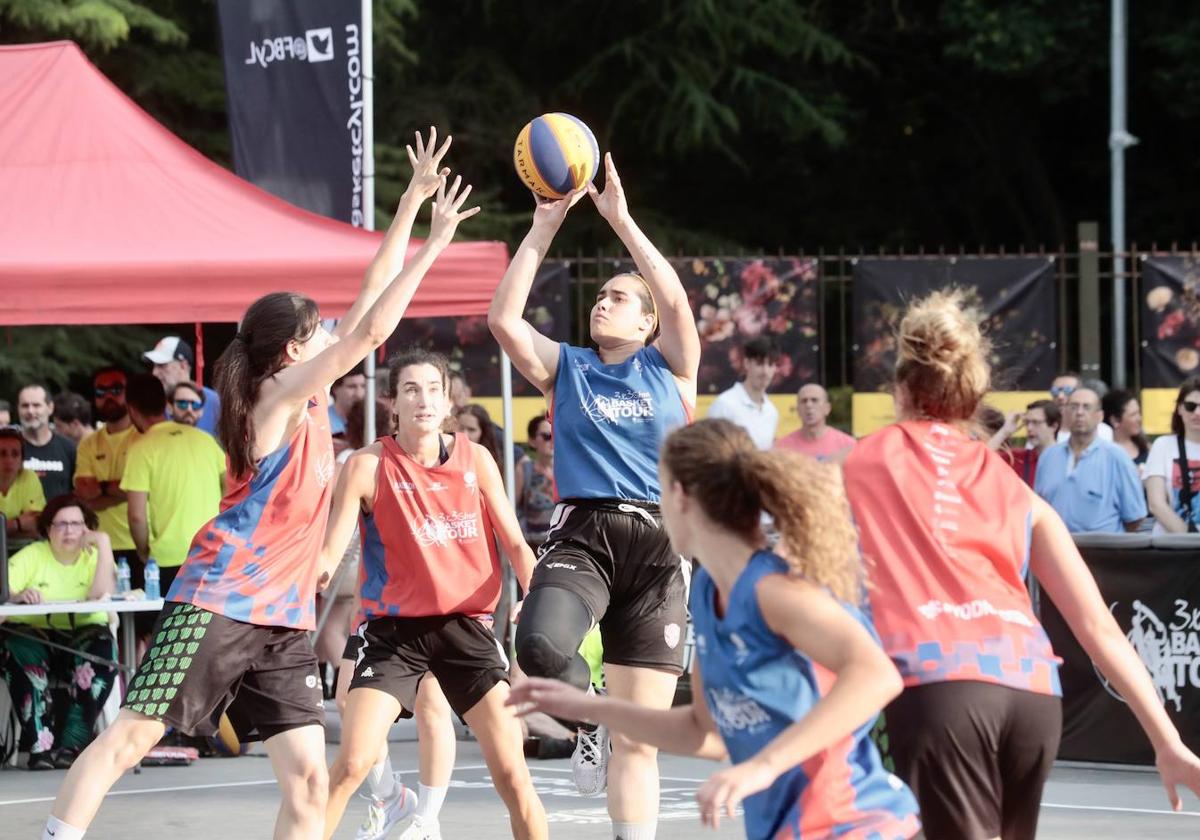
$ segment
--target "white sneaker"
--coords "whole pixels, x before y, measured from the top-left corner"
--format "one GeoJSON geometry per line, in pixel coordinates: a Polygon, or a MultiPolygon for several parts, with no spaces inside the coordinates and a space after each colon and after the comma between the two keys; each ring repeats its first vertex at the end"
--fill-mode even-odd
{"type": "Polygon", "coordinates": [[[396,791],[393,796],[386,800],[381,800],[371,796],[364,797],[369,801],[367,817],[356,832],[355,840],[383,840],[394,827],[413,813],[417,804],[417,793],[401,784],[398,772],[395,776],[396,791]]]}
{"type": "Polygon", "coordinates": [[[413,819],[409,826],[403,831],[397,840],[441,840],[442,836],[437,818],[427,819],[414,815],[413,819]]]}
{"type": "Polygon", "coordinates": [[[607,784],[607,768],[611,751],[611,743],[606,726],[600,725],[593,731],[578,730],[576,746],[572,756],[572,769],[574,781],[579,793],[586,796],[597,796],[605,792],[607,784]]]}

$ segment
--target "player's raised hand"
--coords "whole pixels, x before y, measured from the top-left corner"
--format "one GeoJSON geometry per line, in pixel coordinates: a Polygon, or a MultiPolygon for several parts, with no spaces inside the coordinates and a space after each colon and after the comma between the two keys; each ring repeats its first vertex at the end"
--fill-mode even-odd
{"type": "Polygon", "coordinates": [[[439,148],[437,144],[437,127],[430,126],[428,141],[424,140],[420,132],[415,132],[415,144],[405,146],[413,170],[413,174],[406,192],[416,199],[423,201],[435,195],[439,187],[450,172],[449,168],[441,167],[441,162],[451,145],[453,137],[447,136],[439,148]]]}

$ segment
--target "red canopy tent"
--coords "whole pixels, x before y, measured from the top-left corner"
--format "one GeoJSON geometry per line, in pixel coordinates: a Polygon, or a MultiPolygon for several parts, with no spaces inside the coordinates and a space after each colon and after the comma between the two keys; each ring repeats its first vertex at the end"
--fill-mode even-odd
{"type": "MultiPolygon", "coordinates": [[[[294,290],[314,297],[326,318],[342,315],[355,297],[364,271],[382,236],[309,213],[270,195],[203,157],[150,117],[106,79],[71,41],[0,48],[0,301],[0,325],[237,321],[251,301],[271,290],[294,290]]],[[[484,314],[508,260],[505,245],[493,241],[451,244],[431,270],[409,308],[410,318],[484,314]]]]}

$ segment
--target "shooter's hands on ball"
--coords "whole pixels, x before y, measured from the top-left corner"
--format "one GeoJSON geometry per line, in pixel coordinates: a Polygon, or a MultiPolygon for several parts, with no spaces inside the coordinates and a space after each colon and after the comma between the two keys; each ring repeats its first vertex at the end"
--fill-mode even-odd
{"type": "Polygon", "coordinates": [[[602,192],[597,189],[593,183],[588,183],[587,190],[602,217],[614,227],[629,221],[628,207],[621,182],[612,159],[611,153],[605,153],[604,159],[605,171],[605,188],[602,192]]]}
{"type": "Polygon", "coordinates": [[[777,774],[768,767],[750,759],[715,773],[699,788],[696,795],[703,825],[718,829],[723,811],[729,818],[734,818],[737,808],[746,797],[766,789],[775,781],[777,774]]]}
{"type": "Polygon", "coordinates": [[[526,677],[513,682],[506,705],[514,706],[517,714],[523,716],[536,712],[542,712],[552,716],[569,720],[587,721],[591,719],[591,713],[602,700],[561,681],[537,677],[526,677]]]}
{"type": "Polygon", "coordinates": [[[584,195],[584,190],[581,189],[560,199],[549,199],[538,196],[535,192],[534,197],[537,205],[534,212],[533,221],[533,226],[544,228],[556,231],[561,225],[567,213],[584,195]]]}
{"type": "Polygon", "coordinates": [[[463,185],[461,176],[456,176],[452,184],[447,186],[448,175],[441,176],[432,207],[432,218],[430,227],[429,240],[444,246],[449,244],[460,222],[477,214],[481,208],[476,206],[465,211],[459,211],[473,188],[469,185],[463,185]]]}
{"type": "Polygon", "coordinates": [[[430,127],[428,141],[424,141],[420,132],[415,132],[415,144],[405,146],[413,170],[413,174],[404,196],[419,203],[434,196],[439,188],[450,173],[450,169],[446,167],[439,168],[442,160],[452,143],[452,137],[447,136],[441,146],[437,146],[437,127],[430,127]]]}
{"type": "Polygon", "coordinates": [[[1178,738],[1171,744],[1156,750],[1156,766],[1168,796],[1172,809],[1178,812],[1182,807],[1182,801],[1176,789],[1179,784],[1185,786],[1200,797],[1200,759],[1193,753],[1178,738]]]}

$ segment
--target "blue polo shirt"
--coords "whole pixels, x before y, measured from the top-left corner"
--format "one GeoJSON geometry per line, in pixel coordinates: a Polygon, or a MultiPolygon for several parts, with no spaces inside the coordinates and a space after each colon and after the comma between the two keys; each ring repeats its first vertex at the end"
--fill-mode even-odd
{"type": "Polygon", "coordinates": [[[1124,532],[1124,523],[1137,521],[1147,516],[1144,492],[1132,459],[1118,446],[1097,437],[1081,454],[1072,470],[1073,456],[1066,442],[1046,448],[1039,459],[1034,488],[1060,515],[1071,532],[1124,532]]]}

